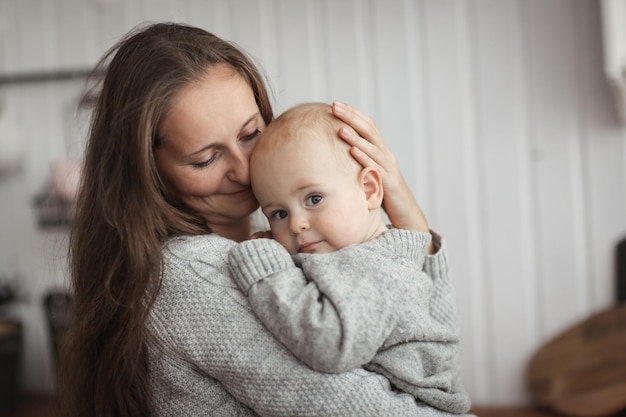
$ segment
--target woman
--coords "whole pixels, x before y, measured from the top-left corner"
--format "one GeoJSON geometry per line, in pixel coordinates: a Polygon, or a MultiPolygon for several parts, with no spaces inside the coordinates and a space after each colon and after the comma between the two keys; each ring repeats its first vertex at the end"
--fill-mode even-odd
{"type": "MultiPolygon", "coordinates": [[[[250,190],[248,160],[261,132],[273,117],[266,87],[256,67],[238,48],[200,29],[181,24],[155,24],[128,34],[103,58],[96,71],[105,73],[93,116],[84,164],[83,179],[70,245],[71,270],[76,312],[61,370],[60,392],[63,416],[242,416],[353,415],[436,416],[447,415],[416,404],[411,397],[393,392],[383,377],[360,370],[334,375],[316,373],[297,361],[262,326],[229,276],[226,260],[229,247],[251,236],[251,214],[259,207],[250,190]]],[[[346,105],[336,104],[335,113],[363,136],[353,138],[342,132],[345,140],[361,149],[352,150],[360,164],[378,164],[385,174],[387,212],[396,227],[427,229],[426,222],[372,121],[346,105]]],[[[442,250],[430,260],[433,266],[446,261],[442,250]]]]}

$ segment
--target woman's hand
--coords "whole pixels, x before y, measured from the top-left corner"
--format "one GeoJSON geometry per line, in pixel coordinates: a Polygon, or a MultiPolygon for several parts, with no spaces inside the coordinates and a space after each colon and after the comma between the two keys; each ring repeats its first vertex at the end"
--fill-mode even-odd
{"type": "Polygon", "coordinates": [[[253,233],[250,237],[250,239],[258,239],[262,238],[269,239],[273,239],[273,235],[271,231],[260,231],[253,233]]]}
{"type": "Polygon", "coordinates": [[[362,112],[344,103],[338,102],[333,102],[332,109],[334,115],[352,127],[357,135],[349,129],[340,128],[338,136],[351,146],[351,154],[363,167],[375,167],[381,174],[383,180],[384,196],[383,207],[387,213],[394,227],[429,233],[428,225],[424,215],[402,175],[395,156],[387,146],[373,120],[362,112]]]}

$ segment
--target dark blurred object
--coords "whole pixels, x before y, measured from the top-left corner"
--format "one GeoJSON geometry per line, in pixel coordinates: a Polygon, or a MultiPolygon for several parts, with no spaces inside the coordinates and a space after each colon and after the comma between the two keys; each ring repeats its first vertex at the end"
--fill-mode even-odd
{"type": "Polygon", "coordinates": [[[43,228],[59,226],[67,226],[71,224],[74,216],[76,201],[80,185],[81,178],[82,164],[80,160],[67,159],[54,164],[51,171],[50,178],[41,192],[35,196],[34,202],[37,212],[38,225],[43,228]]]}
{"type": "Polygon", "coordinates": [[[19,301],[23,298],[18,294],[17,287],[18,278],[14,278],[0,277],[0,416],[4,416],[8,413],[14,411],[17,405],[17,400],[19,396],[20,363],[23,347],[23,335],[22,325],[18,319],[12,318],[8,311],[5,312],[6,307],[19,301]]]}
{"type": "Polygon", "coordinates": [[[19,372],[20,358],[22,350],[22,328],[20,323],[16,321],[0,318],[0,415],[14,411],[16,407],[19,394],[18,390],[19,386],[19,372]]]}
{"type": "Polygon", "coordinates": [[[617,260],[616,265],[617,277],[617,300],[618,304],[626,302],[626,237],[617,246],[617,251],[616,256],[617,260]]]}
{"type": "Polygon", "coordinates": [[[0,284],[0,307],[11,302],[15,300],[15,293],[12,286],[8,284],[0,284]]]}
{"type": "Polygon", "coordinates": [[[64,337],[71,322],[72,304],[72,297],[69,292],[61,290],[56,290],[48,292],[45,296],[43,300],[51,341],[52,350],[55,360],[58,360],[59,351],[64,337]]]}
{"type": "Polygon", "coordinates": [[[34,203],[36,208],[38,225],[43,228],[46,228],[58,226],[67,226],[71,225],[73,218],[74,206],[66,200],[50,192],[45,192],[35,196],[34,203]]]}

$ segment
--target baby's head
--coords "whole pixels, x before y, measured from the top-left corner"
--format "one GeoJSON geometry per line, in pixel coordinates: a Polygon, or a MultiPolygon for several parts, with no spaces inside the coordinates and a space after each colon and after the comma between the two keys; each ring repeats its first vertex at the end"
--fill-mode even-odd
{"type": "Polygon", "coordinates": [[[296,106],[283,113],[263,131],[251,158],[250,165],[252,188],[270,224],[274,238],[292,254],[300,252],[317,253],[331,252],[352,244],[368,241],[386,229],[381,211],[383,192],[380,173],[372,167],[363,168],[350,154],[348,145],[337,136],[340,127],[351,129],[332,114],[330,105],[321,103],[308,103],[296,106]]]}

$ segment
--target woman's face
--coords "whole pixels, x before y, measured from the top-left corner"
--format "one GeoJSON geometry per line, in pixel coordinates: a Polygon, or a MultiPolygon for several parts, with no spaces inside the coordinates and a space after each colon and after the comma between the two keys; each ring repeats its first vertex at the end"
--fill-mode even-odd
{"type": "Polygon", "coordinates": [[[255,100],[251,87],[236,71],[224,65],[212,67],[203,79],[188,86],[178,93],[171,110],[164,120],[161,133],[164,141],[155,154],[157,168],[169,191],[178,199],[204,216],[209,226],[215,231],[223,230],[244,219],[259,206],[250,189],[249,160],[251,153],[257,142],[259,133],[266,127],[255,100]]]}

